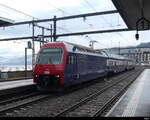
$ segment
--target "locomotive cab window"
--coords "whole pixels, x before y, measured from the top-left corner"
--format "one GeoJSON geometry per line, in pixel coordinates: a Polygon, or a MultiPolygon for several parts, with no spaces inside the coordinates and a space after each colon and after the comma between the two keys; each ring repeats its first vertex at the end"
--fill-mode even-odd
{"type": "Polygon", "coordinates": [[[40,64],[61,64],[63,52],[62,48],[46,48],[42,49],[39,55],[38,62],[40,64]]]}

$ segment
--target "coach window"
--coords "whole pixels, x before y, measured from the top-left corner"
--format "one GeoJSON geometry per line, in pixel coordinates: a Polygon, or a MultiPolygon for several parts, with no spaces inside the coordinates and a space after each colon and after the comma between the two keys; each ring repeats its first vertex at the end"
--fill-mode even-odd
{"type": "Polygon", "coordinates": [[[74,62],[74,56],[71,56],[71,64],[75,63],[74,62]]]}
{"type": "Polygon", "coordinates": [[[78,56],[74,55],[74,64],[77,64],[77,57],[78,56]]]}
{"type": "Polygon", "coordinates": [[[67,64],[73,64],[74,62],[74,56],[68,56],[67,64]]]}
{"type": "Polygon", "coordinates": [[[67,64],[70,64],[70,56],[68,56],[67,60],[67,64]]]}

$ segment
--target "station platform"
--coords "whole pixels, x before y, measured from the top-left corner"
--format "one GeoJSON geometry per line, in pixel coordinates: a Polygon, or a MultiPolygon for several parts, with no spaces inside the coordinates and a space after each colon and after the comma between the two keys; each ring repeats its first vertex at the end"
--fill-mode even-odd
{"type": "Polygon", "coordinates": [[[2,90],[14,88],[28,85],[33,85],[34,83],[33,84],[33,79],[26,79],[22,80],[12,81],[0,82],[0,90],[2,90]]]}
{"type": "Polygon", "coordinates": [[[105,117],[150,117],[150,69],[145,69],[133,83],[125,93],[119,100],[106,115],[105,117]]]}

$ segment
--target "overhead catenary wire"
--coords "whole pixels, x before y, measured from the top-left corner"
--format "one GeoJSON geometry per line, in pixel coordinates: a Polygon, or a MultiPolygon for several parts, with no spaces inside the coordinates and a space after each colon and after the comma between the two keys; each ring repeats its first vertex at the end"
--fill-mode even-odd
{"type": "MultiPolygon", "coordinates": [[[[67,12],[64,10],[60,8],[59,8],[47,1],[48,4],[53,7],[59,11],[60,11],[69,15],[73,15],[71,14],[68,12],[67,12]]],[[[68,32],[73,32],[69,30],[61,27],[56,27],[62,30],[64,30],[68,32]]],[[[85,22],[83,17],[83,21],[91,27],[91,24],[88,24],[85,19],[85,22]]],[[[84,38],[85,39],[87,39],[83,37],[85,36],[78,36],[84,38]]]]}
{"type": "Polygon", "coordinates": [[[95,42],[103,46],[104,48],[104,46],[107,47],[109,46],[103,43],[101,43],[98,41],[93,39],[89,36],[88,35],[85,37],[91,41],[97,41],[95,42]]]}
{"type": "MultiPolygon", "coordinates": [[[[97,11],[93,6],[88,0],[84,0],[87,5],[95,12],[97,12],[97,11]]],[[[109,24],[112,28],[112,24],[108,22],[103,16],[101,16],[106,23],[107,21],[107,24],[109,24]]],[[[120,33],[119,36],[121,36],[120,33]]],[[[111,40],[111,42],[112,42],[112,41],[111,40]]],[[[114,43],[114,42],[113,41],[113,43],[114,43]]]]}
{"type": "MultiPolygon", "coordinates": [[[[46,2],[55,8],[59,11],[60,11],[69,15],[73,15],[67,12],[62,9],[58,8],[54,5],[48,2],[46,2]]],[[[83,18],[83,21],[86,22],[90,27],[94,25],[92,25],[87,23],[86,19],[87,18],[83,18]]],[[[69,31],[70,33],[70,31],[61,27],[57,27],[66,31],[69,31]]],[[[95,10],[93,6],[93,8],[96,12],[96,8],[95,10]]],[[[79,37],[83,37],[85,36],[81,36],[79,37]]],[[[85,37],[84,39],[86,39],[85,37]]],[[[87,2],[87,4],[88,4],[88,3],[87,2]]],[[[89,3],[89,5],[90,5],[90,4],[89,3]]],[[[92,7],[92,6],[91,5],[91,7],[92,7]]]]}
{"type": "MultiPolygon", "coordinates": [[[[94,8],[92,4],[87,0],[84,0],[87,5],[95,12],[97,12],[96,8],[94,8]]],[[[112,27],[112,24],[107,21],[103,16],[100,17],[112,27]]]]}
{"type": "MultiPolygon", "coordinates": [[[[26,13],[16,9],[7,5],[0,3],[0,7],[1,6],[8,9],[15,11],[29,17],[32,18],[33,22],[35,20],[38,20],[38,18],[26,13]]],[[[34,50],[34,49],[35,48],[31,49],[34,50]]],[[[29,25],[30,25],[30,24],[29,23],[29,25]]],[[[44,27],[43,26],[43,28],[44,28],[44,27]]],[[[46,28],[46,30],[47,30],[47,29],[46,28]]],[[[21,43],[20,42],[20,44],[21,44],[21,43]]],[[[34,44],[34,43],[33,42],[33,44],[34,44]]],[[[34,45],[33,46],[34,48],[34,45]]],[[[35,53],[34,52],[34,54],[35,54],[35,53]]]]}
{"type": "Polygon", "coordinates": [[[97,10],[86,0],[84,0],[88,6],[96,12],[97,10]]]}
{"type": "MultiPolygon", "coordinates": [[[[110,14],[118,12],[116,11],[107,11],[105,12],[101,12],[95,13],[87,14],[87,16],[91,16],[101,14],[107,14],[112,13],[110,14]]],[[[77,18],[81,16],[83,17],[82,14],[81,15],[77,15],[67,17],[61,18],[57,19],[59,20],[70,19],[72,18],[70,17],[77,18]]],[[[87,33],[88,35],[88,32],[84,32],[84,34],[87,33]]],[[[83,14],[84,15],[86,16],[86,14],[83,14]]],[[[77,32],[76,36],[78,34],[77,32]]],[[[48,18],[47,20],[49,20],[48,18]]],[[[38,21],[38,20],[37,19],[37,21],[38,21]]],[[[35,22],[36,22],[36,21],[35,20],[35,22]]],[[[27,22],[26,21],[26,23],[27,23],[27,22]]],[[[18,23],[18,25],[19,25],[19,24],[18,23]]]]}
{"type": "MultiPolygon", "coordinates": [[[[88,0],[84,0],[89,7],[94,11],[96,12],[97,11],[93,6],[88,0]]],[[[110,27],[113,27],[111,23],[109,23],[102,15],[101,17],[106,23],[110,25],[110,27]]],[[[119,33],[115,33],[119,35],[119,37],[120,37],[124,40],[125,40],[121,34],[119,33]]]]}
{"type": "Polygon", "coordinates": [[[37,19],[38,21],[38,18],[26,13],[16,9],[7,5],[0,3],[0,6],[7,8],[22,14],[26,16],[31,17],[33,20],[37,19]]]}
{"type": "Polygon", "coordinates": [[[4,4],[0,3],[0,6],[10,9],[17,12],[29,17],[30,17],[34,20],[35,19],[39,19],[31,15],[21,11],[11,7],[4,4]]]}
{"type": "MultiPolygon", "coordinates": [[[[64,9],[59,8],[47,1],[48,5],[49,5],[58,10],[58,11],[62,11],[60,12],[65,13],[69,15],[73,15],[71,14],[70,13],[63,10],[64,9]]],[[[68,32],[68,31],[71,32],[69,30],[59,26],[57,26],[57,28],[68,32]]]]}
{"type": "MultiPolygon", "coordinates": [[[[48,4],[55,8],[59,11],[60,11],[69,15],[73,15],[71,14],[68,12],[67,12],[64,10],[60,8],[59,8],[47,1],[48,4]]],[[[88,25],[91,27],[91,24],[88,24],[86,20],[85,22],[83,17],[83,21],[88,25]]]]}
{"type": "MultiPolygon", "coordinates": [[[[26,13],[16,9],[4,4],[0,3],[0,6],[7,8],[22,14],[26,16],[31,17],[33,20],[38,19],[36,20],[40,19],[38,18],[26,13]]],[[[54,6],[53,4],[52,6],[61,11],[67,14],[72,15],[70,13],[66,12],[63,10],[54,6]]],[[[58,28],[60,28],[59,26],[58,28]]],[[[63,30],[64,30],[64,29],[63,28],[63,30]]]]}
{"type": "Polygon", "coordinates": [[[47,1],[48,4],[59,11],[60,11],[67,14],[71,15],[73,14],[70,14],[70,13],[63,10],[64,9],[59,8],[47,1]]]}
{"type": "MultiPolygon", "coordinates": [[[[38,20],[40,18],[34,17],[34,16],[21,11],[7,5],[0,3],[0,6],[7,8],[22,14],[26,16],[31,17],[33,20],[33,22],[36,18],[38,20]]],[[[46,28],[46,30],[47,30],[47,29],[46,28]]]]}

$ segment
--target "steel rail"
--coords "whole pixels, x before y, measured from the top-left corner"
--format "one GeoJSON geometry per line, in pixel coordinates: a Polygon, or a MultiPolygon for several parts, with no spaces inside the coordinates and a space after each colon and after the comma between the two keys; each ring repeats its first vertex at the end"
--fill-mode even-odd
{"type": "Polygon", "coordinates": [[[12,110],[22,106],[36,102],[47,98],[52,97],[52,95],[45,95],[41,96],[37,98],[26,101],[15,104],[7,106],[8,107],[4,107],[0,109],[0,114],[3,114],[10,110],[12,110]]]}
{"type": "Polygon", "coordinates": [[[41,94],[38,92],[34,92],[36,93],[32,93],[22,96],[16,97],[5,100],[0,101],[0,105],[2,105],[13,102],[24,99],[35,96],[41,94]]]}

